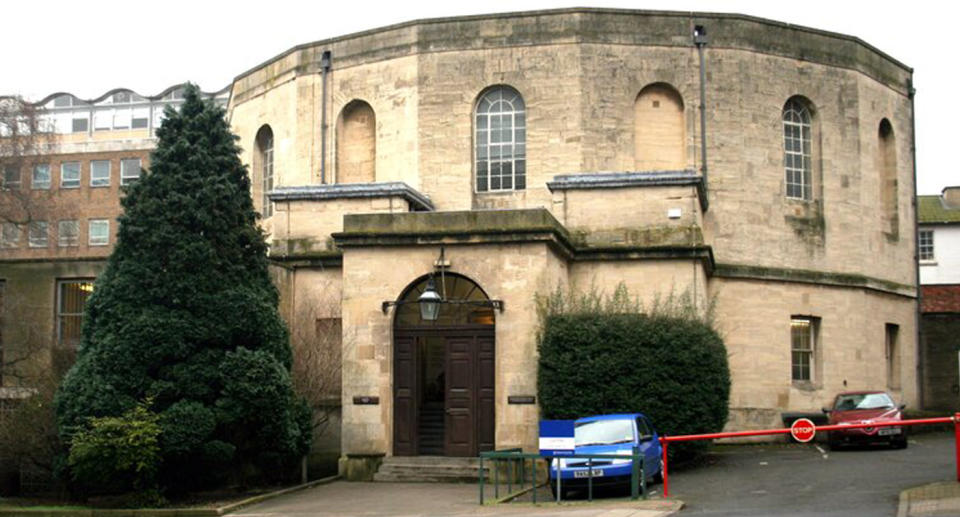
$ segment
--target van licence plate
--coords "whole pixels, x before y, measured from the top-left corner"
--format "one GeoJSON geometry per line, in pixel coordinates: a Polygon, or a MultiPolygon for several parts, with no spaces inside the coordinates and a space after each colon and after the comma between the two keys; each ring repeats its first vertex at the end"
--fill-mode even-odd
{"type": "MultiPolygon", "coordinates": [[[[586,469],[584,470],[580,470],[574,471],[574,478],[587,478],[591,476],[591,471],[586,469]]],[[[592,469],[592,477],[603,477],[604,471],[600,469],[592,469]]]]}

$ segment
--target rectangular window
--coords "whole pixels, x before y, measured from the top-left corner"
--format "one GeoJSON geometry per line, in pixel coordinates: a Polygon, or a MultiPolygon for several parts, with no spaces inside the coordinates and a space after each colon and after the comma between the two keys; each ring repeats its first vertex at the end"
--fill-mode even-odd
{"type": "Polygon", "coordinates": [[[89,122],[88,118],[84,117],[85,118],[72,118],[72,125],[71,129],[73,133],[87,132],[89,128],[89,122]]]}
{"type": "Polygon", "coordinates": [[[125,159],[121,160],[121,174],[120,185],[128,185],[139,179],[141,172],[141,160],[138,158],[132,158],[130,159],[125,159]]]}
{"type": "Polygon", "coordinates": [[[813,382],[816,368],[818,323],[817,318],[793,316],[791,320],[791,353],[792,381],[813,382]]]}
{"type": "Polygon", "coordinates": [[[63,162],[61,165],[61,188],[79,188],[81,181],[81,171],[80,162],[63,162]]]}
{"type": "Polygon", "coordinates": [[[110,185],[111,163],[109,160],[94,160],[90,162],[90,187],[106,187],[110,185]]]}
{"type": "Polygon", "coordinates": [[[128,109],[117,109],[114,114],[113,119],[113,129],[125,129],[130,128],[131,122],[131,111],[128,109]]]}
{"type": "Polygon", "coordinates": [[[899,390],[901,387],[900,364],[900,352],[898,340],[899,336],[899,325],[888,323],[885,326],[885,354],[887,369],[887,386],[892,390],[899,390]]]}
{"type": "Polygon", "coordinates": [[[0,231],[0,247],[7,248],[15,248],[19,246],[20,234],[20,227],[14,223],[6,222],[2,224],[2,231],[0,231]]]}
{"type": "Polygon", "coordinates": [[[47,164],[38,164],[33,167],[33,171],[31,185],[32,189],[50,189],[51,181],[50,166],[47,164]]]}
{"type": "Polygon", "coordinates": [[[148,127],[149,119],[149,107],[144,107],[140,108],[134,108],[132,114],[131,124],[131,128],[136,129],[143,129],[148,127]]]}
{"type": "Polygon", "coordinates": [[[78,221],[74,220],[62,220],[58,222],[58,246],[63,247],[70,247],[78,245],[79,235],[79,228],[78,221]]]}
{"type": "Polygon", "coordinates": [[[918,253],[920,261],[935,261],[934,246],[934,234],[933,230],[920,230],[918,236],[918,253]]]}
{"type": "Polygon", "coordinates": [[[100,131],[109,130],[112,128],[113,110],[99,110],[94,113],[94,131],[100,131]]]}
{"type": "Polygon", "coordinates": [[[58,285],[57,324],[57,342],[61,347],[76,348],[80,341],[84,310],[88,298],[94,287],[93,279],[81,279],[77,280],[59,280],[58,285]]]}
{"type": "Polygon", "coordinates": [[[6,166],[3,170],[3,187],[10,189],[19,189],[21,185],[21,176],[19,168],[12,166],[6,166]]]}
{"type": "Polygon", "coordinates": [[[28,241],[29,247],[36,248],[48,247],[48,223],[45,221],[34,221],[29,224],[28,241]]]}
{"type": "Polygon", "coordinates": [[[109,220],[105,219],[91,219],[88,226],[89,245],[94,246],[104,246],[109,244],[109,239],[110,227],[109,220]]]}

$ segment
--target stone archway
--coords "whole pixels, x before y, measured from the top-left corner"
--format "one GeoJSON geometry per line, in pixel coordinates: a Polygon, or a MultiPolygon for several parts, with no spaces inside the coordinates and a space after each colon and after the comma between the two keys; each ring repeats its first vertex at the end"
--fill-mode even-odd
{"type": "MultiPolygon", "coordinates": [[[[480,451],[493,450],[495,421],[495,315],[492,307],[465,303],[443,304],[437,321],[421,320],[416,300],[425,289],[429,277],[422,277],[407,287],[395,312],[393,368],[394,380],[394,452],[395,456],[435,455],[454,456],[477,456],[480,451]]],[[[446,273],[435,277],[436,287],[449,300],[484,302],[490,300],[478,284],[460,274],[446,273]]]]}

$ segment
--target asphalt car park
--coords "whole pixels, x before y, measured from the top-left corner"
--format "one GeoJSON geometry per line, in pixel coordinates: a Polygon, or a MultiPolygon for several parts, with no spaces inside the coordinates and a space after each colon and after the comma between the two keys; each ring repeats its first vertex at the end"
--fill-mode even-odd
{"type": "MultiPolygon", "coordinates": [[[[837,451],[828,450],[825,443],[795,444],[737,445],[715,447],[701,465],[671,469],[669,475],[670,495],[687,503],[682,515],[739,516],[761,515],[816,516],[896,516],[900,490],[928,483],[955,479],[956,473],[953,432],[950,433],[910,434],[908,449],[891,449],[887,447],[852,447],[837,451]]],[[[652,490],[659,492],[662,487],[653,485],[652,490]]]]}

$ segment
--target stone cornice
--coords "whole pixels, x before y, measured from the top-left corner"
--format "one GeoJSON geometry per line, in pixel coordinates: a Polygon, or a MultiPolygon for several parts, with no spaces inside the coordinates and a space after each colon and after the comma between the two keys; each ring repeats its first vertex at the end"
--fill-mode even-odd
{"type": "Polygon", "coordinates": [[[667,186],[694,186],[697,190],[698,200],[702,210],[707,210],[708,204],[702,177],[692,170],[678,170],[674,171],[615,172],[604,172],[556,175],[552,181],[547,182],[547,187],[551,192],[569,190],[627,188],[667,186]]]}
{"type": "MultiPolygon", "coordinates": [[[[912,74],[912,69],[857,37],[747,15],[703,12],[634,10],[594,8],[563,8],[557,9],[415,20],[298,45],[236,76],[234,84],[245,82],[259,72],[270,68],[273,77],[292,71],[297,75],[317,73],[320,69],[320,57],[324,50],[332,50],[335,62],[351,64],[391,59],[430,52],[473,50],[535,45],[582,43],[670,47],[693,47],[691,29],[694,24],[705,25],[711,37],[707,48],[740,50],[760,53],[855,70],[884,83],[906,96],[906,77],[912,74]]],[[[240,98],[246,98],[247,83],[240,88],[240,98]]],[[[253,83],[267,83],[255,79],[253,83]]]]}
{"type": "Polygon", "coordinates": [[[276,188],[267,195],[273,202],[294,201],[311,201],[341,199],[401,197],[410,203],[416,211],[433,211],[434,207],[430,199],[403,182],[383,182],[375,183],[333,184],[283,187],[276,188]]]}
{"type": "Polygon", "coordinates": [[[820,271],[770,267],[736,264],[727,264],[717,263],[712,275],[723,278],[734,278],[811,284],[861,288],[915,299],[917,295],[917,287],[858,274],[840,273],[820,271]]]}

